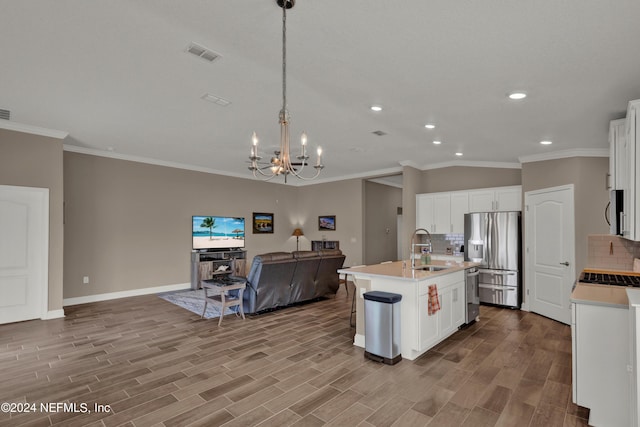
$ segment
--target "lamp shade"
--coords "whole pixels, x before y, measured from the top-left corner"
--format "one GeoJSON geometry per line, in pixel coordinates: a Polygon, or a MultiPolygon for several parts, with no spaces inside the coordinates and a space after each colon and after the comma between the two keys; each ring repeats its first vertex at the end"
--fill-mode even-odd
{"type": "Polygon", "coordinates": [[[297,237],[302,236],[304,235],[303,231],[299,228],[297,228],[293,231],[292,235],[297,237]]]}

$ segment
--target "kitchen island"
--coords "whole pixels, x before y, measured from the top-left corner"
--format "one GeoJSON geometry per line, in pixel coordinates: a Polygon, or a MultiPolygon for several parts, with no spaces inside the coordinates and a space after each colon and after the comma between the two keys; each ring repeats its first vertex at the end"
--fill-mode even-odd
{"type": "Polygon", "coordinates": [[[478,263],[470,262],[440,261],[434,260],[427,266],[418,266],[424,269],[412,269],[408,261],[404,261],[341,269],[337,273],[351,276],[356,287],[356,333],[354,339],[354,345],[365,348],[364,323],[364,304],[363,293],[370,291],[380,291],[400,294],[401,328],[400,345],[402,357],[411,360],[415,359],[452,334],[464,323],[466,306],[465,295],[464,270],[478,265],[478,263]],[[430,285],[436,285],[441,309],[433,315],[428,315],[428,289],[430,285]]]}

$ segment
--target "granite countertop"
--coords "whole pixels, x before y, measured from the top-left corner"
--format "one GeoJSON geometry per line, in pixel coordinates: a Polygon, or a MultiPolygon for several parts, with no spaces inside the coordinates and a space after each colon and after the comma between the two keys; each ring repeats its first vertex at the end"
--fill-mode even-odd
{"type": "Polygon", "coordinates": [[[410,281],[417,281],[445,275],[454,272],[477,266],[480,264],[476,262],[462,262],[439,260],[432,260],[429,265],[448,267],[445,269],[437,271],[413,270],[411,268],[409,259],[408,261],[399,261],[383,264],[376,264],[362,267],[348,268],[344,268],[337,271],[341,274],[349,274],[366,277],[380,277],[391,278],[410,281]],[[406,268],[403,269],[403,263],[406,263],[406,268]]]}

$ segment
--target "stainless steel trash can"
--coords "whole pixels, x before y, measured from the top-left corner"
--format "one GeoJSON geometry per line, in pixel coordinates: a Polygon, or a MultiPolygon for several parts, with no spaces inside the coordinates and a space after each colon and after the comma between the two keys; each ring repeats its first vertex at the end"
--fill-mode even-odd
{"type": "Polygon", "coordinates": [[[391,365],[398,363],[402,358],[400,350],[400,303],[402,295],[391,293],[378,291],[364,292],[365,336],[365,357],[369,359],[391,365]]]}

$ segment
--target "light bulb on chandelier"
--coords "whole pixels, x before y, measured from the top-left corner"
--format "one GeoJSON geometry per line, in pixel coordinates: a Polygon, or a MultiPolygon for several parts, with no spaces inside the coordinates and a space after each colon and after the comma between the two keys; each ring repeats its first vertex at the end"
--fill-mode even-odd
{"type": "Polygon", "coordinates": [[[290,153],[289,113],[287,109],[286,94],[286,10],[292,8],[295,4],[295,0],[276,0],[278,5],[283,11],[282,51],[283,55],[282,67],[283,71],[282,86],[283,101],[282,108],[279,114],[280,132],[280,148],[264,167],[260,167],[258,162],[262,159],[258,154],[258,145],[259,141],[256,132],[253,132],[249,169],[257,179],[261,175],[265,181],[270,180],[277,176],[284,175],[284,181],[287,182],[288,175],[292,175],[303,180],[311,180],[317,178],[324,167],[322,163],[322,149],[318,146],[316,165],[312,167],[315,169],[315,173],[309,176],[303,176],[304,167],[308,165],[309,157],[306,150],[308,141],[306,133],[304,131],[301,136],[301,154],[294,158],[298,161],[293,163],[290,153]]]}

